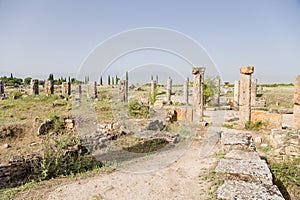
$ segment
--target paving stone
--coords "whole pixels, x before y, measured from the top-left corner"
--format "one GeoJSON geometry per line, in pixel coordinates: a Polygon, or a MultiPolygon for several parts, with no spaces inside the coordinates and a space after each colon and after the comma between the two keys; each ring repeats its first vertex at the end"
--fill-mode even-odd
{"type": "Polygon", "coordinates": [[[224,158],[230,159],[247,160],[261,160],[261,159],[258,153],[256,152],[251,152],[239,150],[232,150],[224,156],[226,157],[224,158]]]}
{"type": "Polygon", "coordinates": [[[223,173],[230,174],[229,179],[234,179],[238,178],[240,180],[246,180],[250,182],[258,182],[271,185],[272,184],[272,175],[269,169],[265,160],[239,160],[221,159],[218,164],[218,165],[215,170],[217,172],[223,173]]]}
{"type": "Polygon", "coordinates": [[[218,188],[217,193],[217,197],[218,199],[229,200],[249,200],[247,199],[256,200],[285,200],[276,185],[268,185],[264,184],[250,183],[242,181],[231,181],[229,180],[224,182],[222,186],[218,188]]]}

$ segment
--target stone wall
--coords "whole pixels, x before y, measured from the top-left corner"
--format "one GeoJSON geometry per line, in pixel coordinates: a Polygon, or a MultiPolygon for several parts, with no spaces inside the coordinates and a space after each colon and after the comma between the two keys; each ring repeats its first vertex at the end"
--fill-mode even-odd
{"type": "Polygon", "coordinates": [[[15,187],[25,183],[31,180],[36,179],[39,177],[40,164],[40,158],[32,155],[25,158],[24,157],[14,156],[8,163],[0,165],[0,188],[15,187]]]}

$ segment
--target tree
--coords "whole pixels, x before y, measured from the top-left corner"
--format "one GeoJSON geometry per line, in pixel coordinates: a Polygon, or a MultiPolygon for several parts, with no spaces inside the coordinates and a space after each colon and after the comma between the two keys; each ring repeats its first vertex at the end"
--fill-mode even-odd
{"type": "Polygon", "coordinates": [[[114,77],[110,78],[112,79],[112,85],[114,85],[114,77]]]}
{"type": "Polygon", "coordinates": [[[117,86],[120,79],[117,77],[117,74],[115,78],[116,84],[117,86]]]}
{"type": "Polygon", "coordinates": [[[126,71],[126,81],[128,81],[129,80],[128,71],[126,71]]]}
{"type": "Polygon", "coordinates": [[[51,73],[50,73],[47,80],[50,81],[54,81],[54,75],[51,73]]]}
{"type": "Polygon", "coordinates": [[[13,80],[13,74],[11,72],[10,79],[13,80]]]}
{"type": "Polygon", "coordinates": [[[100,84],[102,87],[103,84],[102,75],[100,78],[100,84]]]}
{"type": "Polygon", "coordinates": [[[108,74],[108,80],[107,81],[109,86],[111,83],[110,74],[109,76],[108,74]]]}
{"type": "Polygon", "coordinates": [[[24,79],[24,83],[28,85],[29,85],[32,79],[31,77],[27,77],[24,79]]]}

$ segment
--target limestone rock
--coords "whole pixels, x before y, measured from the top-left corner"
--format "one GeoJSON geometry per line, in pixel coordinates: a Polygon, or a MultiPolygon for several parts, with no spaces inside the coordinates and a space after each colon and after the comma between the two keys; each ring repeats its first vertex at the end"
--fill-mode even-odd
{"type": "Polygon", "coordinates": [[[46,121],[42,123],[38,129],[38,135],[43,135],[49,132],[53,127],[53,122],[49,119],[47,120],[46,121]]]}
{"type": "Polygon", "coordinates": [[[244,66],[240,67],[240,73],[243,74],[253,74],[254,72],[254,67],[252,66],[244,66]]]}
{"type": "Polygon", "coordinates": [[[225,158],[229,159],[246,160],[260,160],[260,157],[258,153],[256,152],[251,152],[239,150],[231,150],[230,152],[225,155],[225,158]]]}
{"type": "Polygon", "coordinates": [[[250,183],[242,181],[231,181],[229,180],[224,182],[222,186],[218,188],[217,193],[217,197],[218,199],[229,200],[244,200],[248,199],[265,200],[284,200],[283,196],[282,195],[276,185],[268,185],[264,184],[250,183]]]}
{"type": "Polygon", "coordinates": [[[164,126],[163,122],[160,120],[157,120],[150,122],[148,125],[146,129],[149,130],[159,131],[163,130],[164,126]]]}

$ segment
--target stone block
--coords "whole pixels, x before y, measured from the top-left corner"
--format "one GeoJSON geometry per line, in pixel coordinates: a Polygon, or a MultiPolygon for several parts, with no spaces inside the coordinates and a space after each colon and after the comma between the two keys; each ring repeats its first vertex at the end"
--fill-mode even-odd
{"type": "Polygon", "coordinates": [[[234,200],[232,199],[239,200],[253,199],[260,200],[284,200],[284,199],[277,186],[275,185],[268,185],[264,184],[250,183],[243,181],[236,181],[226,180],[222,186],[218,188],[217,193],[217,197],[218,199],[227,200],[234,200]]]}
{"type": "Polygon", "coordinates": [[[263,111],[251,111],[251,122],[254,122],[252,123],[259,121],[266,122],[267,128],[273,129],[271,128],[280,129],[282,128],[282,115],[280,114],[274,113],[270,113],[263,111]]]}
{"type": "Polygon", "coordinates": [[[296,75],[298,76],[295,76],[294,85],[294,104],[298,105],[299,107],[300,105],[300,75],[296,75]]]}
{"type": "Polygon", "coordinates": [[[243,74],[253,74],[254,72],[254,67],[252,66],[244,66],[240,67],[240,73],[243,74]]]}
{"type": "Polygon", "coordinates": [[[258,153],[256,152],[251,152],[239,150],[231,150],[230,152],[225,155],[225,158],[229,159],[244,160],[260,160],[260,157],[258,153]]]}
{"type": "Polygon", "coordinates": [[[240,149],[245,150],[255,150],[255,144],[253,143],[252,136],[244,133],[228,132],[222,132],[221,135],[221,143],[223,147],[224,150],[240,149]]]}
{"type": "Polygon", "coordinates": [[[273,184],[272,179],[272,175],[265,160],[239,160],[221,159],[218,164],[215,170],[218,173],[225,173],[231,175],[227,178],[232,179],[246,180],[249,182],[253,182],[262,183],[266,184],[271,185],[273,184]]]}

